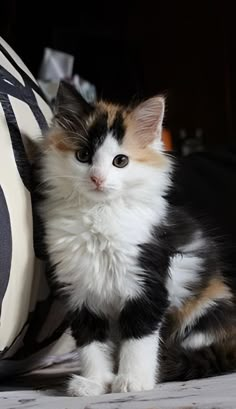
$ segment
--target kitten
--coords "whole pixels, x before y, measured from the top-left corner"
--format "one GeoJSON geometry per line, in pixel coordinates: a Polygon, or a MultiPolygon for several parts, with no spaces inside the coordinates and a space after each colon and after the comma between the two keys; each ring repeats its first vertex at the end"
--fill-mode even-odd
{"type": "Polygon", "coordinates": [[[61,83],[56,102],[56,114],[50,131],[43,143],[40,158],[40,184],[44,198],[40,206],[41,213],[46,229],[46,244],[51,264],[54,268],[53,279],[63,295],[74,338],[80,350],[81,366],[81,376],[73,375],[68,384],[68,394],[77,396],[102,394],[108,392],[131,392],[152,389],[158,380],[187,379],[212,374],[218,356],[225,356],[220,371],[236,369],[235,338],[235,296],[232,285],[222,267],[217,246],[196,221],[191,219],[184,211],[168,203],[167,194],[171,188],[172,162],[169,156],[164,153],[161,138],[164,109],[164,99],[158,95],[134,107],[123,107],[100,101],[91,107],[69,84],[61,83]],[[207,370],[197,372],[201,365],[200,356],[207,353],[207,370]],[[196,367],[190,365],[196,359],[196,367]]]}

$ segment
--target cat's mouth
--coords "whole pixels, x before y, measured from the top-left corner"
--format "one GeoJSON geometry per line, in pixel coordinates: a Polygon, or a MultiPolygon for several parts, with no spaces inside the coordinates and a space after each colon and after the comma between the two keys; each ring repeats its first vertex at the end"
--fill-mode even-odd
{"type": "Polygon", "coordinates": [[[91,186],[89,190],[91,191],[89,192],[92,192],[100,194],[107,194],[111,193],[114,189],[113,189],[110,187],[103,184],[102,185],[92,186],[91,186]]]}
{"type": "Polygon", "coordinates": [[[88,190],[91,192],[96,194],[96,193],[100,194],[101,193],[106,193],[107,189],[103,186],[99,186],[93,187],[93,186],[88,190]]]}
{"type": "Polygon", "coordinates": [[[115,192],[114,189],[110,188],[106,186],[101,186],[97,187],[90,187],[90,188],[87,192],[87,193],[90,197],[95,199],[96,200],[100,199],[103,200],[106,198],[113,197],[115,192]]]}
{"type": "Polygon", "coordinates": [[[104,192],[105,191],[105,187],[103,186],[98,186],[94,188],[93,191],[98,192],[104,192]]]}
{"type": "Polygon", "coordinates": [[[89,189],[89,193],[93,195],[97,195],[101,196],[107,194],[109,194],[109,189],[104,186],[100,186],[98,187],[92,187],[89,189]]]}

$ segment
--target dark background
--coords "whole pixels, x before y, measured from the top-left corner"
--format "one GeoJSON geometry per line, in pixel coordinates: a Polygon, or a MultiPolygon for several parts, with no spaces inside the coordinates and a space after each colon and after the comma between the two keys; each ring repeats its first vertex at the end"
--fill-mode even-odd
{"type": "Polygon", "coordinates": [[[24,2],[8,0],[1,0],[0,33],[22,58],[36,76],[41,62],[44,47],[50,47],[71,53],[75,56],[75,71],[95,84],[100,96],[120,102],[128,102],[133,96],[143,98],[163,91],[168,95],[167,103],[166,126],[170,129],[175,141],[178,141],[180,129],[184,128],[188,135],[194,135],[196,128],[202,128],[208,150],[222,144],[228,146],[235,142],[236,74],[235,54],[236,50],[236,32],[233,5],[226,1],[207,1],[147,0],[111,1],[107,0],[91,1],[67,1],[62,3],[51,1],[38,1],[24,2]]]}
{"type": "Polygon", "coordinates": [[[170,129],[177,152],[180,144],[180,130],[185,129],[189,138],[194,137],[196,129],[202,129],[205,140],[205,153],[195,154],[182,158],[176,173],[177,181],[173,199],[176,203],[185,204],[196,214],[208,217],[208,221],[223,239],[230,238],[230,256],[226,257],[233,262],[235,275],[236,255],[236,193],[235,189],[236,173],[236,126],[235,122],[236,104],[236,28],[234,6],[230,1],[132,0],[65,1],[61,7],[59,1],[33,1],[1,0],[0,35],[4,37],[21,57],[36,77],[39,69],[45,46],[74,54],[75,58],[75,72],[96,85],[99,95],[117,102],[127,102],[134,97],[145,98],[164,91],[167,96],[167,109],[165,125],[170,129]]]}

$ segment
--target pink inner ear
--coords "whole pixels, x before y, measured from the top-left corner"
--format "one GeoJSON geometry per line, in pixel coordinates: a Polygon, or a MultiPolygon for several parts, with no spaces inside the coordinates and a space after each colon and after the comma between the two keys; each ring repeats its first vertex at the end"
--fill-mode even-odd
{"type": "Polygon", "coordinates": [[[140,143],[143,145],[147,145],[153,142],[156,138],[160,139],[161,137],[162,126],[164,114],[164,98],[160,97],[153,97],[142,103],[138,105],[132,113],[131,116],[132,125],[134,128],[135,135],[139,138],[140,143]]]}

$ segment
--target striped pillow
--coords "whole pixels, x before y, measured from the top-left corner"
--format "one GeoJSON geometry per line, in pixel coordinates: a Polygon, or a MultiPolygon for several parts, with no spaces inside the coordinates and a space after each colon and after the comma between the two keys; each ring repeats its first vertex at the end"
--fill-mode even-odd
{"type": "Polygon", "coordinates": [[[40,258],[40,229],[31,200],[33,189],[31,178],[31,168],[24,145],[24,137],[36,138],[41,135],[42,131],[46,130],[51,117],[51,111],[36,81],[23,63],[10,47],[0,37],[0,376],[6,376],[34,368],[39,360],[55,343],[64,331],[65,325],[61,308],[52,297],[48,285],[45,272],[45,265],[40,258]],[[32,239],[37,236],[37,241],[32,239]]]}

